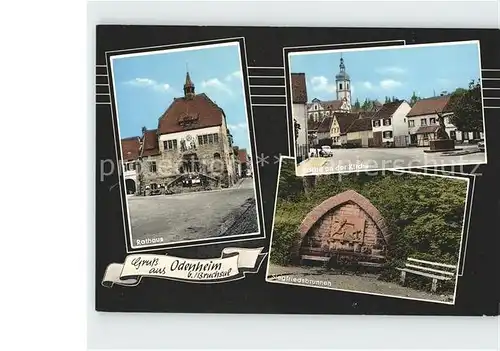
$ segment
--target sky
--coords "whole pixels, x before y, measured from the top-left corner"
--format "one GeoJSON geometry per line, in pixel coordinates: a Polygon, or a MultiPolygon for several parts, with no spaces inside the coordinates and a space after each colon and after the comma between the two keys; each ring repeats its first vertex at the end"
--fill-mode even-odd
{"type": "Polygon", "coordinates": [[[306,76],[307,93],[309,102],[315,98],[322,100],[336,100],[335,83],[335,76],[339,71],[340,51],[351,80],[351,101],[353,105],[358,98],[361,104],[366,99],[377,99],[383,103],[386,96],[409,100],[413,93],[422,98],[438,95],[443,91],[452,92],[459,87],[468,88],[469,82],[473,79],[477,81],[480,77],[480,63],[477,43],[468,43],[445,45],[419,46],[410,45],[405,48],[401,46],[382,49],[378,48],[369,50],[343,50],[301,55],[290,55],[290,62],[291,72],[297,73],[304,72],[306,76]]]}
{"type": "Polygon", "coordinates": [[[242,70],[238,42],[231,45],[198,47],[194,50],[171,51],[146,55],[114,58],[112,62],[112,70],[117,106],[120,134],[120,138],[135,136],[140,136],[142,127],[153,129],[157,128],[159,118],[172,102],[174,97],[182,97],[187,68],[194,84],[196,94],[204,93],[225,111],[227,124],[234,139],[234,145],[244,148],[250,153],[245,99],[242,81],[242,70]]]}

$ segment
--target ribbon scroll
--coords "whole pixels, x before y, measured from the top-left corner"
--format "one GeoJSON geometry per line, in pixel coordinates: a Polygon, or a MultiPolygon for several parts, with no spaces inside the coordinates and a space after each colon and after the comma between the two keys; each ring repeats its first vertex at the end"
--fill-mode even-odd
{"type": "Polygon", "coordinates": [[[231,281],[244,278],[245,273],[256,273],[267,253],[261,253],[264,247],[258,248],[232,248],[228,247],[223,249],[220,258],[206,259],[196,259],[184,258],[166,255],[150,254],[132,254],[127,256],[123,264],[117,263],[113,263],[108,266],[103,278],[102,285],[110,288],[115,284],[123,286],[137,286],[143,277],[158,278],[187,282],[198,283],[215,283],[231,281]]]}

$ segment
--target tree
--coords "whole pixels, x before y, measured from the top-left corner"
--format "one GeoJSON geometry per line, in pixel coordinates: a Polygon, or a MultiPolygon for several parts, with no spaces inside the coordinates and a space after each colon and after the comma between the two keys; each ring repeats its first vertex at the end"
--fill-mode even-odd
{"type": "Polygon", "coordinates": [[[371,102],[366,98],[361,108],[365,111],[369,111],[371,106],[371,102]]]}
{"type": "Polygon", "coordinates": [[[479,80],[476,81],[472,80],[469,85],[469,89],[457,89],[451,96],[447,109],[454,113],[450,117],[450,122],[457,127],[458,130],[468,132],[483,132],[482,100],[481,97],[481,88],[479,80]]]}
{"type": "Polygon", "coordinates": [[[410,99],[410,106],[414,106],[417,101],[421,100],[421,98],[420,97],[416,95],[415,91],[414,91],[410,99]]]}
{"type": "Polygon", "coordinates": [[[356,109],[360,109],[361,107],[361,105],[358,98],[357,98],[355,103],[354,106],[356,109]]]}

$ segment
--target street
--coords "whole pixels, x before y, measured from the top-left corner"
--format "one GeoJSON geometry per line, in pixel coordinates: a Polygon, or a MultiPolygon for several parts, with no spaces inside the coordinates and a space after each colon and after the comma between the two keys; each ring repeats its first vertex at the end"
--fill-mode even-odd
{"type": "Polygon", "coordinates": [[[409,148],[365,148],[343,149],[333,149],[333,157],[313,157],[301,163],[297,168],[297,174],[300,176],[311,174],[324,174],[346,172],[369,171],[367,170],[402,168],[429,166],[436,167],[447,165],[455,165],[484,163],[486,160],[484,152],[478,152],[478,147],[475,145],[456,145],[458,150],[451,155],[442,152],[432,153],[424,153],[429,148],[421,148],[417,147],[409,148]]]}
{"type": "Polygon", "coordinates": [[[252,178],[244,178],[231,188],[210,191],[168,195],[146,196],[128,196],[128,201],[132,232],[132,240],[135,247],[156,244],[164,244],[223,236],[227,236],[258,233],[257,215],[252,178]]]}

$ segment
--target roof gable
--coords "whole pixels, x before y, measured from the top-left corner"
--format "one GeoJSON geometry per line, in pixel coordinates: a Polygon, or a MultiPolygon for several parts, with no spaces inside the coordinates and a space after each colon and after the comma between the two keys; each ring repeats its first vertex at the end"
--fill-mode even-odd
{"type": "Polygon", "coordinates": [[[342,134],[346,133],[349,127],[354,121],[355,120],[359,118],[359,114],[355,113],[335,113],[334,116],[336,119],[339,126],[340,134],[342,134]]]}
{"type": "Polygon", "coordinates": [[[125,138],[121,140],[122,158],[123,161],[130,161],[138,159],[139,155],[140,143],[140,138],[136,136],[136,137],[125,138]]]}
{"type": "Polygon", "coordinates": [[[158,126],[158,134],[165,134],[178,132],[186,130],[196,129],[222,125],[224,113],[222,109],[217,105],[205,94],[201,93],[189,98],[183,97],[175,99],[159,119],[158,126]]]}
{"type": "Polygon", "coordinates": [[[448,104],[450,100],[450,95],[446,95],[444,96],[435,97],[418,100],[414,105],[408,114],[407,117],[426,115],[439,113],[444,112],[448,112],[448,104]]]}
{"type": "Polygon", "coordinates": [[[373,120],[392,118],[393,114],[397,111],[397,109],[406,101],[402,100],[386,103],[377,111],[373,114],[372,119],[373,120]]]}
{"type": "Polygon", "coordinates": [[[160,153],[159,149],[158,138],[157,129],[153,129],[155,130],[145,130],[143,134],[143,140],[142,144],[141,157],[144,156],[150,156],[157,155],[160,153]]]}

